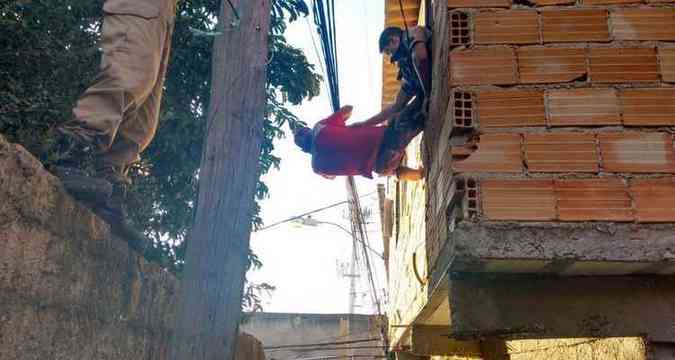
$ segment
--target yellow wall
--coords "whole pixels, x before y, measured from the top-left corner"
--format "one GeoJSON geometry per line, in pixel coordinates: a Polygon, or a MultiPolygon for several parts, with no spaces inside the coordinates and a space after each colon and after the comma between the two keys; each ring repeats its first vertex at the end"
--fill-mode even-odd
{"type": "MultiPolygon", "coordinates": [[[[394,345],[406,328],[399,326],[410,324],[427,301],[427,286],[424,284],[427,272],[426,258],[424,213],[425,209],[425,187],[424,182],[399,182],[394,179],[389,179],[387,186],[387,198],[394,200],[393,212],[394,218],[392,236],[389,242],[389,303],[388,316],[390,323],[395,326],[390,328],[390,336],[394,345]],[[414,262],[417,266],[417,273],[423,282],[415,275],[414,262]],[[395,191],[398,187],[398,197],[395,191]]],[[[408,146],[406,164],[411,167],[421,166],[420,146],[421,136],[419,136],[408,146]]]]}

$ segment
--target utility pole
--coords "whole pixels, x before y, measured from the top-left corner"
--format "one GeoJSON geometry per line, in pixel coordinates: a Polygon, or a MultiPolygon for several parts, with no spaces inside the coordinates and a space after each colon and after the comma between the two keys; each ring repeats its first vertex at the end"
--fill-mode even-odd
{"type": "Polygon", "coordinates": [[[349,314],[355,314],[355,302],[357,293],[356,290],[356,281],[359,276],[356,271],[356,267],[358,260],[358,246],[356,238],[352,237],[352,255],[350,263],[350,269],[349,274],[344,274],[350,278],[349,301],[349,314]]]}
{"type": "Polygon", "coordinates": [[[214,39],[211,94],[208,116],[208,123],[199,176],[199,192],[195,223],[188,239],[184,276],[169,360],[229,360],[233,358],[241,314],[241,304],[245,272],[247,268],[251,220],[262,136],[265,101],[266,66],[268,50],[267,41],[270,17],[270,0],[222,0],[219,22],[222,33],[214,39]]]}

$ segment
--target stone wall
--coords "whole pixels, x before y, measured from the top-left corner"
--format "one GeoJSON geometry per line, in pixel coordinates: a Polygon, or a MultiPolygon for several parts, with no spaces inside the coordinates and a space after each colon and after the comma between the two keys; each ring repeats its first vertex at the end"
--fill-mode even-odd
{"type": "Polygon", "coordinates": [[[0,136],[0,359],[65,359],[69,360],[114,359],[164,359],[167,352],[178,285],[174,277],[156,266],[151,265],[131,251],[124,240],[112,236],[108,225],[66,194],[57,179],[48,173],[39,162],[20,146],[9,143],[0,136]]]}

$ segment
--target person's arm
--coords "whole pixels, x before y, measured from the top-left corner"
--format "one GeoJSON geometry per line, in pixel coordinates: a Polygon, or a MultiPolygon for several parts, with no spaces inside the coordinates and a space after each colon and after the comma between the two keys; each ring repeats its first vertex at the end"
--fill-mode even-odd
{"type": "Polygon", "coordinates": [[[395,103],[388,106],[384,108],[381,112],[366,120],[365,121],[356,123],[349,125],[351,127],[374,126],[384,122],[390,118],[395,114],[401,111],[410,100],[413,97],[408,94],[402,88],[397,95],[395,103]]]}
{"type": "Polygon", "coordinates": [[[345,105],[326,119],[320,121],[319,123],[326,125],[330,124],[331,125],[344,126],[345,122],[350,118],[353,110],[353,106],[349,105],[345,105]]]}
{"type": "Polygon", "coordinates": [[[429,68],[429,54],[427,48],[427,41],[431,35],[428,29],[421,27],[416,27],[408,31],[412,39],[413,39],[411,53],[415,67],[426,91],[430,90],[430,76],[428,72],[429,68]]]}
{"type": "Polygon", "coordinates": [[[409,30],[410,37],[412,40],[412,47],[411,51],[418,57],[421,59],[428,59],[428,52],[426,47],[426,43],[429,35],[428,30],[422,27],[416,27],[409,30]]]}

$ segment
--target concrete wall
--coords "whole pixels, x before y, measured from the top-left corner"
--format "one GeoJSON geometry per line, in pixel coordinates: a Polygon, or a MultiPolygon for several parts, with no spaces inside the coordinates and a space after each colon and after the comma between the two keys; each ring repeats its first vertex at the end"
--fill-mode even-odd
{"type": "MultiPolygon", "coordinates": [[[[172,274],[148,262],[131,250],[125,240],[111,235],[109,226],[65,193],[58,180],[46,171],[40,163],[21,146],[10,144],[0,135],[0,360],[139,360],[167,359],[180,283],[172,274]]],[[[236,360],[265,360],[262,344],[252,336],[240,333],[237,343],[236,360]]]]}
{"type": "MultiPolygon", "coordinates": [[[[387,313],[390,324],[395,325],[389,329],[393,344],[406,328],[400,326],[410,324],[428,301],[427,295],[428,287],[426,279],[428,273],[425,240],[425,228],[424,213],[426,196],[424,187],[422,183],[401,182],[391,179],[388,184],[387,197],[393,201],[392,211],[394,220],[392,226],[392,235],[389,241],[388,277],[389,303],[387,313]]],[[[407,152],[407,165],[413,167],[421,166],[420,141],[422,137],[417,137],[410,145],[407,152]]]]}
{"type": "Polygon", "coordinates": [[[266,358],[269,360],[280,359],[314,358],[322,356],[327,356],[369,355],[374,357],[383,355],[380,338],[380,328],[381,320],[374,316],[354,314],[305,314],[283,313],[254,313],[247,316],[247,320],[241,327],[242,331],[251,334],[260,339],[266,348],[266,358]],[[313,345],[323,343],[339,343],[342,342],[353,342],[349,343],[330,345],[313,345]],[[349,347],[354,349],[344,350],[336,350],[341,347],[349,347]],[[288,345],[311,345],[302,347],[288,345]],[[375,339],[372,341],[362,341],[362,340],[375,339]]]}
{"type": "Polygon", "coordinates": [[[163,359],[167,352],[174,305],[178,288],[176,280],[170,274],[148,263],[131,251],[123,240],[111,236],[109,226],[73,200],[62,190],[57,179],[52,176],[22,147],[7,143],[0,135],[0,359],[65,359],[69,360],[112,359],[163,359]]]}
{"type": "MultiPolygon", "coordinates": [[[[507,354],[504,355],[511,360],[577,360],[600,359],[625,360],[647,360],[647,348],[642,338],[610,338],[606,339],[588,338],[574,339],[533,340],[507,341],[506,346],[507,354]]],[[[485,359],[485,357],[441,356],[431,356],[429,360],[458,360],[485,359]]]]}

